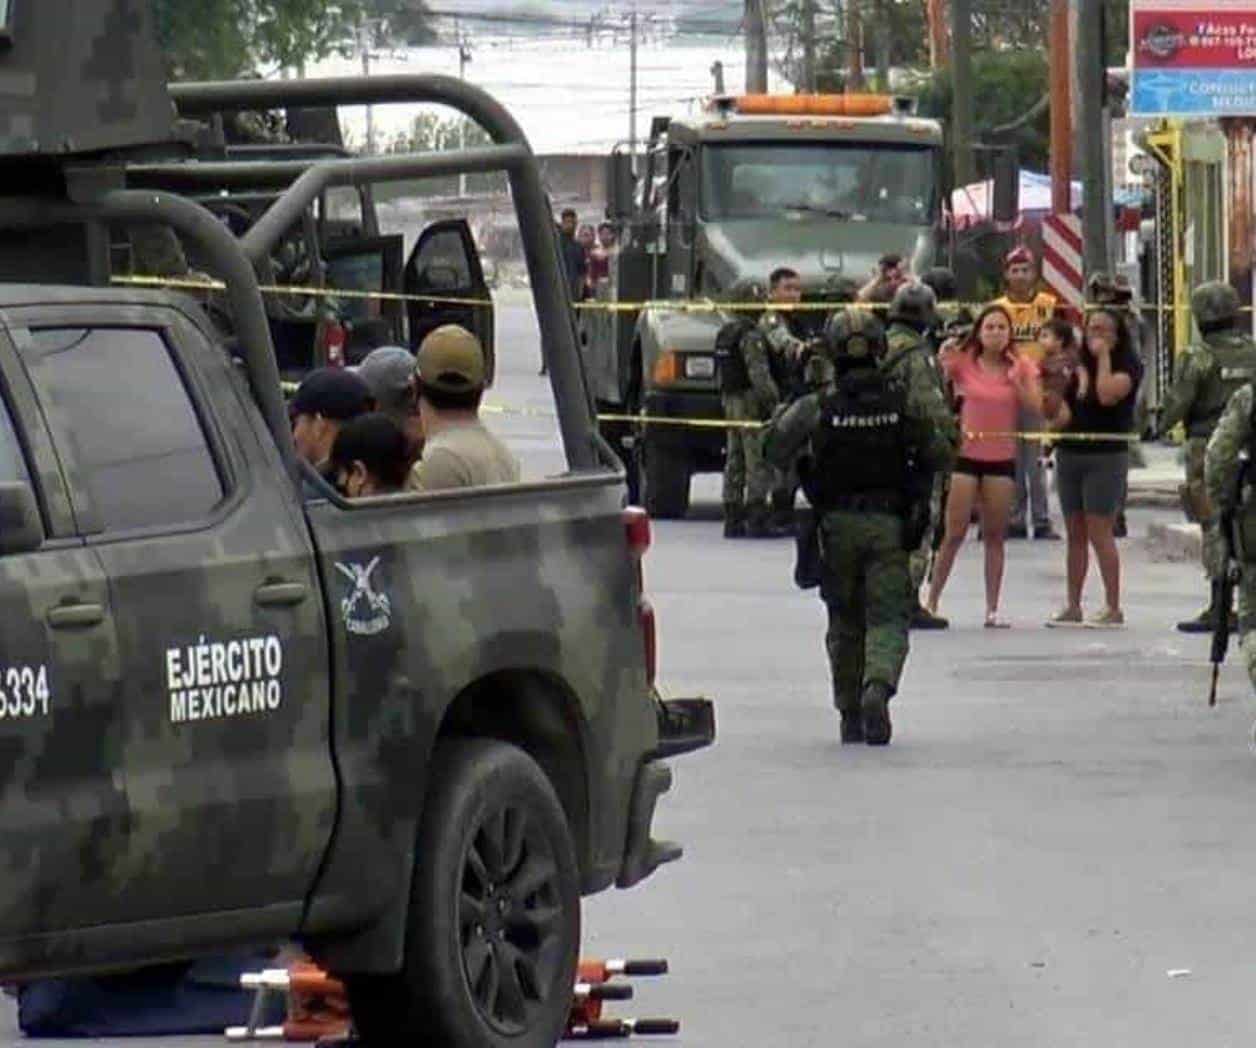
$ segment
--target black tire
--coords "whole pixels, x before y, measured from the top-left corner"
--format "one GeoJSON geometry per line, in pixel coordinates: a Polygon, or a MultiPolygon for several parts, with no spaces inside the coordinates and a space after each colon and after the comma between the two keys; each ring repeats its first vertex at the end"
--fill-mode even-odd
{"type": "Polygon", "coordinates": [[[658,442],[646,436],[641,443],[641,482],[643,489],[644,506],[651,517],[658,519],[680,519],[686,517],[690,501],[690,470],[688,461],[680,455],[663,449],[658,442]]]}
{"type": "Polygon", "coordinates": [[[400,976],[347,979],[356,1025],[365,1045],[438,1044],[447,1048],[552,1048],[563,1032],[571,1006],[580,939],[579,875],[565,813],[547,777],[530,757],[516,747],[490,740],[457,740],[441,744],[431,770],[431,786],[422,817],[408,916],[405,967],[400,976]]]}

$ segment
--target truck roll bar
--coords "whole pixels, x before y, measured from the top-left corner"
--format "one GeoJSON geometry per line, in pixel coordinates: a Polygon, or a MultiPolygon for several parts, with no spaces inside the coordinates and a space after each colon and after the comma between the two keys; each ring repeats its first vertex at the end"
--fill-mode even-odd
{"type": "Polygon", "coordinates": [[[297,479],[299,470],[270,333],[256,273],[233,235],[212,213],[191,200],[159,191],[107,189],[87,192],[76,202],[34,200],[30,198],[0,198],[0,228],[30,228],[95,221],[129,223],[141,222],[167,225],[200,247],[207,262],[224,281],[253,395],[290,475],[297,479]]]}
{"type": "Polygon", "coordinates": [[[244,81],[171,84],[168,92],[182,116],[195,117],[230,111],[407,103],[446,104],[482,126],[496,146],[448,153],[332,161],[316,164],[279,199],[245,238],[245,249],[256,259],[325,185],[369,181],[372,172],[398,178],[451,171],[504,169],[509,177],[540,329],[542,349],[559,409],[559,424],[567,459],[574,469],[598,469],[601,460],[596,443],[592,404],[584,374],[570,297],[556,248],[553,218],[536,161],[526,137],[511,114],[487,92],[458,78],[434,75],[400,75],[365,78],[330,78],[293,81],[244,81]]]}

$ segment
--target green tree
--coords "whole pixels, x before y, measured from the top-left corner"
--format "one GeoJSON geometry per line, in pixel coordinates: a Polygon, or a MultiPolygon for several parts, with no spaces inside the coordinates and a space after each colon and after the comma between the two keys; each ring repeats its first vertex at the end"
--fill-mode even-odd
{"type": "MultiPolygon", "coordinates": [[[[1049,110],[1041,104],[1049,86],[1047,56],[1041,51],[1004,50],[986,52],[976,55],[973,63],[974,131],[977,142],[992,142],[991,131],[1013,123],[1037,107],[1042,109],[1037,115],[1009,133],[998,136],[1000,144],[1016,144],[1022,166],[1038,170],[1046,169],[1049,153],[1049,110]]],[[[953,98],[952,79],[948,71],[942,71],[928,80],[919,93],[920,114],[940,119],[949,130],[953,98]]]]}
{"type": "Polygon", "coordinates": [[[254,73],[260,66],[298,67],[350,45],[364,15],[365,0],[200,0],[151,0],[158,34],[169,58],[171,76],[175,79],[230,78],[254,73]]]}
{"type": "MultiPolygon", "coordinates": [[[[415,118],[409,130],[395,136],[385,149],[390,153],[451,151],[463,147],[472,148],[491,144],[490,136],[477,124],[464,118],[443,116],[436,112],[424,112],[415,118]]],[[[475,173],[467,175],[467,188],[470,193],[498,193],[507,191],[505,174],[496,173],[475,173]]],[[[417,184],[421,195],[430,196],[453,195],[458,191],[459,178],[455,175],[423,180],[417,184]]]]}

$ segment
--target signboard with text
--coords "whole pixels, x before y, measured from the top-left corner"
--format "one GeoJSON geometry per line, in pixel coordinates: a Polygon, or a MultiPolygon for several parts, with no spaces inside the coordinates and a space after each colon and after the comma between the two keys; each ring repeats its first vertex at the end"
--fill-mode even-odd
{"type": "Polygon", "coordinates": [[[1130,8],[1132,81],[1129,99],[1130,114],[1140,116],[1256,116],[1256,0],[1132,0],[1130,8]]]}

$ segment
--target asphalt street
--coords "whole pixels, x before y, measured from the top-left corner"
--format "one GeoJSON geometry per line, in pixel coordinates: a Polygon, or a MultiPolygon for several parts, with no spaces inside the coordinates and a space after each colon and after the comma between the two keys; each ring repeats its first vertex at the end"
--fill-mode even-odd
{"type": "MultiPolygon", "coordinates": [[[[1063,599],[1063,549],[1059,543],[1011,543],[1003,611],[1015,626],[1007,632],[983,631],[979,546],[965,548],[943,605],[954,624],[949,632],[917,635],[894,713],[895,740],[887,750],[838,746],[822,642],[825,615],[818,598],[792,588],[790,543],[724,541],[718,536],[718,479],[701,477],[694,520],[657,523],[645,577],[659,614],[661,682],[672,696],[707,694],[718,702],[719,740],[714,749],[676,761],[677,786],[662,805],[657,830],[686,844],[686,858],[637,888],[591,899],[585,909],[587,956],[667,956],[672,974],[638,984],[637,1000],[613,1007],[616,1014],[675,1016],[684,1024],[676,1048],[1031,1046],[1238,1046],[1256,1029],[1256,916],[1250,887],[1256,864],[1256,758],[1251,750],[1252,691],[1234,653],[1224,672],[1218,709],[1206,708],[1208,639],[1177,634],[1172,623],[1198,608],[1201,586],[1195,566],[1150,561],[1140,537],[1168,511],[1135,510],[1124,550],[1126,631],[1045,631],[1041,624],[1063,599]]],[[[558,469],[557,437],[526,311],[507,307],[499,323],[500,382],[491,400],[531,413],[489,417],[522,453],[533,476],[558,469]]],[[[0,1046],[20,1043],[7,1004],[0,1007],[0,1046]]],[[[215,1038],[162,1041],[182,1047],[223,1043],[215,1038]]]]}

